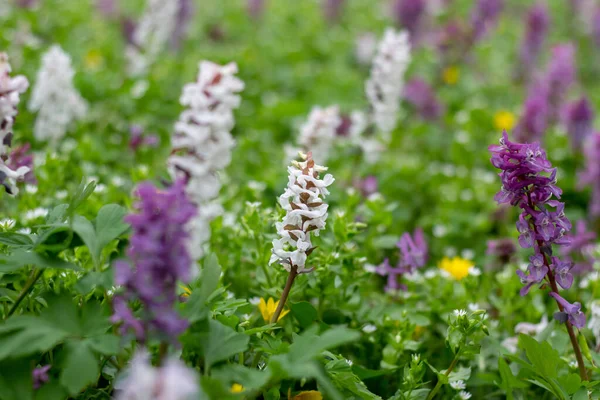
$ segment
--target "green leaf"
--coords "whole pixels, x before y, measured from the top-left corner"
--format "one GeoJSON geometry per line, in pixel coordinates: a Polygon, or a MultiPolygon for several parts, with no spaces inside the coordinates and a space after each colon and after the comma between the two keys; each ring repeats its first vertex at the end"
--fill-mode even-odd
{"type": "Polygon", "coordinates": [[[63,399],[68,398],[68,394],[66,393],[64,388],[60,385],[58,381],[54,380],[50,380],[52,381],[46,383],[39,389],[35,391],[35,397],[34,395],[35,400],[52,400],[63,399]]]}
{"type": "Polygon", "coordinates": [[[102,335],[91,337],[86,340],[87,345],[92,349],[97,352],[104,355],[113,355],[119,353],[119,337],[109,334],[102,335]]]}
{"type": "Polygon", "coordinates": [[[15,232],[0,232],[0,243],[4,244],[11,247],[32,247],[33,243],[32,239],[27,235],[15,232]]]}
{"type": "Polygon", "coordinates": [[[582,384],[581,377],[577,374],[572,373],[570,374],[564,375],[558,378],[557,381],[568,394],[573,394],[581,388],[582,384]]]}
{"type": "Polygon", "coordinates": [[[98,241],[98,249],[101,251],[106,245],[129,229],[129,225],[122,220],[127,213],[127,210],[123,207],[116,204],[109,204],[102,207],[99,211],[95,221],[96,236],[98,241]]]}
{"type": "Polygon", "coordinates": [[[86,185],[84,177],[73,195],[70,200],[69,205],[65,213],[70,216],[94,191],[96,187],[96,182],[92,181],[86,185]]]}
{"type": "Polygon", "coordinates": [[[320,336],[316,335],[316,326],[301,335],[295,337],[293,343],[290,347],[289,354],[289,358],[291,362],[299,362],[308,360],[315,357],[325,350],[334,348],[340,345],[357,340],[360,336],[359,333],[344,327],[335,327],[324,332],[320,336]]]}
{"type": "Polygon", "coordinates": [[[226,360],[236,354],[245,351],[248,347],[249,337],[243,333],[239,333],[230,328],[225,326],[214,320],[210,320],[209,324],[210,328],[207,338],[202,345],[204,353],[205,363],[208,368],[218,362],[226,360]]]}
{"type": "Polygon", "coordinates": [[[299,302],[291,305],[290,307],[293,314],[299,322],[301,327],[305,328],[313,324],[318,318],[318,314],[316,309],[308,302],[299,302]]]}
{"type": "Polygon", "coordinates": [[[218,263],[217,257],[213,254],[209,254],[205,259],[201,277],[200,276],[201,286],[197,290],[193,290],[187,302],[183,312],[185,317],[186,317],[193,323],[204,319],[208,317],[209,310],[207,304],[212,294],[217,288],[221,273],[221,269],[218,263]]]}
{"type": "Polygon", "coordinates": [[[73,232],[70,226],[64,224],[52,225],[47,229],[43,230],[38,236],[34,246],[34,249],[38,252],[50,252],[57,253],[68,248],[73,245],[74,247],[73,241],[74,237],[73,232]]]}
{"type": "Polygon", "coordinates": [[[16,358],[25,356],[36,353],[48,351],[68,337],[70,333],[53,323],[45,321],[38,317],[24,315],[10,318],[7,322],[0,326],[0,361],[9,358],[16,358]]]}
{"type": "Polygon", "coordinates": [[[561,363],[563,363],[557,351],[553,349],[551,345],[545,341],[539,344],[533,337],[522,334],[519,337],[519,341],[520,347],[524,348],[528,359],[529,359],[537,373],[541,376],[547,379],[558,378],[558,368],[561,363]]]}
{"type": "Polygon", "coordinates": [[[28,400],[32,399],[33,393],[31,368],[31,364],[30,360],[24,359],[19,360],[13,360],[0,363],[0,400],[28,400]]]}
{"type": "Polygon", "coordinates": [[[352,366],[352,372],[362,380],[388,375],[396,371],[398,368],[383,369],[377,370],[368,369],[356,364],[352,366]]]}
{"type": "Polygon", "coordinates": [[[88,248],[93,258],[95,264],[97,261],[97,254],[99,253],[98,246],[98,241],[95,230],[93,224],[84,217],[78,215],[74,215],[72,222],[72,228],[74,232],[78,235],[88,248]]]}
{"type": "Polygon", "coordinates": [[[399,238],[398,236],[392,235],[384,235],[374,239],[372,245],[376,248],[388,249],[392,249],[396,247],[396,243],[398,242],[399,238]]]}
{"type": "Polygon", "coordinates": [[[271,375],[270,370],[261,371],[256,369],[250,368],[237,364],[232,364],[216,368],[212,371],[211,375],[230,386],[235,383],[241,384],[246,390],[258,390],[269,382],[271,375]]]}
{"type": "Polygon", "coordinates": [[[93,353],[85,341],[71,341],[66,347],[67,353],[64,362],[62,372],[60,378],[60,382],[68,391],[72,397],[77,394],[88,385],[96,382],[100,374],[98,363],[93,353]]]}
{"type": "Polygon", "coordinates": [[[66,213],[69,206],[68,204],[60,204],[51,210],[48,214],[46,218],[46,223],[50,225],[52,224],[64,222],[64,221],[66,217],[66,213]]]}
{"type": "Polygon", "coordinates": [[[81,270],[81,267],[63,260],[55,256],[46,256],[30,251],[19,249],[9,255],[0,256],[0,272],[5,273],[16,271],[25,266],[30,265],[40,268],[68,269],[75,270],[81,270]]]}

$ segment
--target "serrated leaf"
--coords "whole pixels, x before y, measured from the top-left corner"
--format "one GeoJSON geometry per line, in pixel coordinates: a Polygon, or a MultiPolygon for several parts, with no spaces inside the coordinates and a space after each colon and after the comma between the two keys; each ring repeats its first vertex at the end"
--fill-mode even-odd
{"type": "Polygon", "coordinates": [[[67,353],[63,365],[62,372],[60,378],[60,382],[72,396],[77,394],[88,385],[96,382],[100,374],[98,363],[93,353],[86,342],[82,341],[71,341],[66,347],[67,353]]]}
{"type": "Polygon", "coordinates": [[[539,344],[533,337],[522,334],[519,337],[519,343],[521,347],[525,349],[527,357],[538,374],[546,379],[558,378],[558,366],[563,363],[557,351],[553,349],[551,345],[545,341],[539,344]]]}
{"type": "Polygon", "coordinates": [[[99,253],[98,246],[98,241],[94,227],[92,223],[84,217],[79,215],[75,215],[72,220],[72,228],[74,232],[78,235],[88,248],[96,264],[97,258],[97,254],[99,253]]]}
{"type": "Polygon", "coordinates": [[[70,216],[94,191],[96,187],[96,182],[92,181],[86,185],[84,177],[75,192],[71,197],[68,208],[65,213],[70,216]]]}
{"type": "Polygon", "coordinates": [[[90,348],[99,353],[105,355],[113,355],[118,353],[119,349],[119,337],[109,334],[102,335],[91,337],[86,339],[86,342],[90,348]]]}

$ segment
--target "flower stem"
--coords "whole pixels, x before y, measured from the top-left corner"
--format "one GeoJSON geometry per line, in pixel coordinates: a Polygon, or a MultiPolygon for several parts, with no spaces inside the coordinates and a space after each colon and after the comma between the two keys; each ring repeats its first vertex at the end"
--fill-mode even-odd
{"type": "Polygon", "coordinates": [[[22,290],[17,299],[8,312],[5,318],[10,317],[17,309],[19,305],[32,289],[37,280],[39,279],[43,272],[43,269],[38,269],[37,271],[33,271],[29,279],[26,283],[22,290]]]}
{"type": "MultiPolygon", "coordinates": [[[[456,354],[450,365],[444,374],[445,376],[449,376],[453,369],[456,365],[458,361],[461,352],[459,348],[456,354]]],[[[438,379],[438,382],[437,382],[435,387],[434,388],[429,394],[426,400],[432,400],[440,389],[442,385],[442,381],[438,379]]]]}
{"type": "Polygon", "coordinates": [[[292,265],[280,300],[276,309],[271,319],[271,323],[275,323],[277,322],[282,311],[284,307],[290,292],[294,280],[298,274],[296,266],[292,265]]]}
{"type": "MultiPolygon", "coordinates": [[[[589,379],[578,340],[574,332],[572,324],[567,320],[565,323],[577,361],[581,379],[583,381],[589,381],[589,379]]],[[[551,291],[559,295],[559,290],[546,253],[542,251],[543,245],[542,240],[536,239],[539,251],[543,258],[544,264],[547,268],[548,272],[546,277],[550,283],[551,291]]],[[[536,238],[539,234],[536,225],[530,221],[529,222],[533,227],[536,238]]],[[[534,209],[534,206],[529,193],[527,195],[530,208],[534,209]]],[[[562,313],[564,310],[563,306],[556,300],[557,306],[562,313]]]]}
{"type": "MultiPolygon", "coordinates": [[[[577,361],[580,374],[582,381],[589,381],[589,379],[583,358],[579,343],[575,334],[572,324],[567,320],[565,323],[567,331],[568,332],[577,361]]],[[[548,271],[548,276],[550,284],[552,291],[558,294],[558,289],[555,278],[552,271],[548,271]]],[[[557,305],[560,311],[563,312],[563,306],[557,301],[557,305]]]]}

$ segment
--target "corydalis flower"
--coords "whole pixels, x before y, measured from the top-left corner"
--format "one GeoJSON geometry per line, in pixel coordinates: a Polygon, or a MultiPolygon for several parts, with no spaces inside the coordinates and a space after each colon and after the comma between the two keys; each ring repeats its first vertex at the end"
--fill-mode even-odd
{"type": "Polygon", "coordinates": [[[561,322],[568,321],[575,326],[581,328],[585,322],[585,317],[579,310],[576,303],[572,306],[558,294],[557,284],[566,289],[572,285],[573,279],[571,272],[572,263],[561,261],[558,257],[552,256],[552,244],[565,245],[571,243],[568,234],[572,225],[564,213],[564,204],[552,198],[560,199],[561,191],[556,184],[556,170],[546,158],[546,154],[537,142],[530,144],[521,144],[510,142],[505,131],[499,145],[490,146],[489,149],[492,154],[491,162],[497,168],[501,170],[502,188],[495,198],[500,203],[509,203],[522,209],[516,228],[520,232],[519,243],[524,248],[533,248],[535,254],[531,256],[527,272],[516,271],[524,285],[520,292],[522,296],[526,295],[532,286],[541,284],[545,279],[549,282],[552,290],[550,295],[556,299],[560,312],[554,315],[561,322]]]}
{"type": "Polygon", "coordinates": [[[408,275],[413,273],[419,268],[424,266],[428,257],[428,249],[422,229],[418,228],[414,232],[412,236],[407,232],[404,233],[397,244],[400,254],[399,260],[395,268],[389,264],[389,259],[385,259],[383,263],[376,268],[375,272],[383,276],[387,276],[386,291],[394,291],[400,289],[406,290],[406,286],[397,281],[404,275],[408,275]]]}
{"type": "Polygon", "coordinates": [[[8,194],[15,195],[19,192],[16,185],[17,181],[24,181],[26,174],[30,171],[30,167],[24,164],[18,166],[16,162],[7,161],[9,148],[12,143],[13,134],[12,130],[15,119],[20,98],[20,93],[23,93],[28,87],[28,80],[23,76],[10,77],[11,67],[6,53],[0,53],[0,184],[4,186],[8,194]]]}
{"type": "Polygon", "coordinates": [[[175,126],[175,131],[171,141],[173,150],[168,160],[168,165],[171,176],[175,179],[183,179],[186,183],[186,190],[191,200],[201,208],[198,215],[192,222],[192,235],[189,248],[195,260],[203,255],[203,245],[210,236],[210,221],[222,213],[221,205],[216,202],[221,186],[217,173],[224,169],[231,162],[231,151],[235,144],[230,132],[235,122],[232,110],[239,107],[241,99],[238,93],[244,89],[244,83],[236,77],[237,66],[234,62],[223,66],[207,61],[202,61],[199,66],[199,73],[196,82],[185,85],[179,102],[188,108],[182,112],[175,126]]]}
{"type": "Polygon", "coordinates": [[[552,50],[552,57],[548,66],[544,79],[544,83],[548,88],[548,101],[552,108],[553,113],[552,117],[557,117],[558,111],[566,96],[568,90],[575,80],[576,69],[575,66],[575,47],[570,43],[555,46],[552,50]]]}
{"type": "Polygon", "coordinates": [[[323,0],[323,12],[326,19],[330,22],[334,22],[338,20],[342,12],[343,7],[346,0],[323,0]]]}
{"type": "Polygon", "coordinates": [[[28,142],[20,146],[11,151],[6,161],[6,165],[12,170],[16,171],[23,167],[27,167],[29,170],[23,177],[23,182],[31,184],[37,184],[37,180],[35,176],[33,171],[34,165],[34,160],[33,156],[30,152],[31,146],[28,142]]]}
{"type": "Polygon", "coordinates": [[[370,104],[374,123],[382,133],[388,134],[396,127],[400,100],[403,90],[405,72],[411,59],[409,37],[406,31],[396,32],[389,27],[385,32],[383,38],[379,44],[377,52],[373,62],[370,78],[366,82],[365,90],[370,104]]]}
{"type": "Polygon", "coordinates": [[[478,40],[484,36],[488,30],[495,25],[504,5],[504,0],[478,0],[473,10],[471,17],[471,22],[473,29],[473,36],[475,40],[478,40]]]}
{"type": "Polygon", "coordinates": [[[71,58],[58,45],[54,45],[42,57],[42,65],[37,74],[36,82],[28,106],[29,110],[38,113],[34,129],[35,138],[41,141],[49,140],[56,142],[64,136],[69,125],[74,121],[83,118],[87,111],[87,105],[73,85],[73,79],[75,72],[71,64],[71,58]]]}
{"type": "Polygon", "coordinates": [[[139,125],[132,125],[129,130],[130,136],[128,145],[131,150],[136,151],[141,147],[157,147],[159,143],[159,137],[155,134],[144,134],[143,128],[139,125]]]}
{"type": "Polygon", "coordinates": [[[150,357],[146,349],[140,349],[134,356],[130,366],[116,386],[116,400],[187,400],[198,397],[199,390],[197,371],[187,367],[180,359],[170,358],[161,367],[153,367],[150,362],[150,357]]]}
{"type": "Polygon", "coordinates": [[[194,12],[194,6],[192,0],[179,0],[178,9],[175,22],[175,27],[172,33],[170,43],[175,49],[179,49],[182,41],[184,39],[188,29],[189,24],[193,16],[194,12]]]}
{"type": "Polygon", "coordinates": [[[330,151],[336,137],[337,129],[343,122],[340,116],[338,106],[331,106],[326,108],[314,107],[309,114],[308,119],[301,127],[299,139],[299,143],[306,152],[310,151],[316,160],[323,163],[327,161],[330,151]]]}
{"type": "Polygon", "coordinates": [[[585,169],[580,172],[578,185],[580,189],[586,186],[591,186],[592,192],[589,208],[589,214],[595,217],[600,216],[600,133],[595,133],[588,140],[584,149],[585,163],[585,169]]]}
{"type": "Polygon", "coordinates": [[[282,221],[275,225],[280,238],[272,241],[273,246],[272,255],[269,262],[271,264],[278,262],[289,272],[295,267],[297,273],[310,272],[314,269],[306,267],[306,259],[314,249],[311,240],[311,235],[319,236],[320,230],[324,229],[326,223],[328,206],[324,201],[329,192],[327,188],[335,181],[331,174],[327,174],[321,179],[320,174],[328,169],[315,164],[309,152],[302,162],[294,161],[288,169],[289,175],[287,188],[278,201],[286,213],[282,221]]]}
{"type": "Polygon", "coordinates": [[[527,14],[525,22],[526,28],[525,34],[520,49],[520,68],[522,72],[526,74],[534,67],[536,63],[546,37],[550,20],[548,12],[545,5],[540,3],[531,7],[527,14]]]}
{"type": "Polygon", "coordinates": [[[132,35],[132,44],[126,48],[126,55],[129,61],[129,70],[131,75],[141,75],[145,73],[150,65],[154,62],[169,40],[171,38],[176,27],[178,14],[180,7],[179,0],[148,0],[143,14],[132,35]]]}
{"type": "Polygon", "coordinates": [[[567,262],[575,262],[571,270],[575,273],[580,274],[592,271],[595,258],[593,254],[595,245],[596,233],[592,231],[588,231],[585,220],[579,220],[576,224],[575,233],[571,233],[569,236],[570,244],[562,247],[562,254],[567,262]]]}
{"type": "Polygon", "coordinates": [[[564,122],[571,139],[572,147],[577,150],[581,149],[585,141],[593,132],[593,128],[594,112],[590,103],[587,97],[583,96],[578,100],[566,106],[564,118],[564,122]]]}
{"type": "Polygon", "coordinates": [[[547,86],[535,84],[529,90],[518,125],[515,130],[515,137],[522,142],[532,142],[541,139],[544,134],[547,127],[551,110],[549,102],[549,94],[547,86]]]}
{"type": "Polygon", "coordinates": [[[489,240],[487,243],[487,249],[486,254],[496,257],[503,263],[508,263],[513,255],[516,253],[517,249],[512,239],[508,238],[503,238],[496,240],[489,240]]]}
{"type": "Polygon", "coordinates": [[[136,206],[138,213],[125,216],[125,221],[131,224],[133,231],[127,253],[129,261],[118,261],[115,265],[115,283],[126,290],[114,299],[115,312],[113,316],[113,322],[122,322],[121,331],[133,330],[138,340],[145,341],[150,332],[162,334],[166,339],[173,340],[187,328],[187,321],[179,317],[173,307],[177,300],[177,281],[188,282],[191,277],[191,259],[187,251],[188,233],[185,226],[196,213],[196,208],[188,199],[185,194],[183,183],[179,181],[165,190],[159,190],[149,183],[141,183],[136,190],[139,199],[136,206]],[[143,307],[142,319],[137,319],[126,305],[130,300],[139,300],[143,307]]]}
{"type": "Polygon", "coordinates": [[[444,107],[437,99],[431,86],[424,81],[418,78],[412,78],[406,85],[404,92],[404,97],[416,110],[423,119],[428,120],[434,120],[439,118],[444,111],[444,107]]]}
{"type": "Polygon", "coordinates": [[[426,12],[426,0],[395,0],[392,6],[392,14],[396,21],[400,26],[408,31],[412,40],[416,37],[422,20],[426,12]]]}
{"type": "Polygon", "coordinates": [[[43,385],[49,381],[48,371],[50,370],[51,366],[52,365],[46,365],[44,366],[35,368],[32,372],[33,388],[36,390],[42,387],[43,385]]]}

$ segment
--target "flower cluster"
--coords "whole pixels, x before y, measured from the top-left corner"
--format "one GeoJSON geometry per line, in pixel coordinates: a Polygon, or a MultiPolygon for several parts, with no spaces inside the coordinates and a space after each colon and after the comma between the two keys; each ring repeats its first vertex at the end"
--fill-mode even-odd
{"type": "Polygon", "coordinates": [[[487,32],[491,28],[495,25],[502,10],[504,5],[504,0],[478,0],[471,15],[471,23],[473,31],[473,40],[480,40],[487,32]]]}
{"type": "Polygon", "coordinates": [[[287,188],[278,201],[286,213],[282,221],[275,225],[280,238],[272,241],[273,246],[272,255],[269,262],[271,264],[278,262],[288,271],[295,269],[297,273],[310,272],[314,269],[306,267],[306,260],[314,249],[311,240],[311,234],[318,236],[320,231],[325,227],[327,217],[328,204],[324,202],[324,198],[329,194],[328,188],[334,181],[332,174],[327,174],[321,179],[319,174],[327,170],[325,167],[317,165],[312,158],[311,153],[307,153],[302,162],[294,161],[288,169],[289,175],[287,188]]]}
{"type": "Polygon", "coordinates": [[[557,319],[564,321],[566,317],[575,327],[582,328],[585,322],[585,316],[581,313],[579,303],[571,305],[558,294],[557,283],[564,289],[570,288],[573,282],[571,271],[572,264],[562,261],[557,257],[552,255],[552,245],[569,245],[570,239],[567,234],[571,228],[571,223],[564,213],[564,203],[559,201],[562,191],[556,184],[556,170],[546,158],[546,153],[537,142],[530,144],[522,144],[510,142],[505,131],[499,145],[490,146],[489,149],[492,154],[491,163],[501,171],[502,189],[495,197],[499,204],[506,203],[519,207],[522,211],[517,222],[517,228],[519,232],[519,244],[524,248],[534,248],[534,254],[530,258],[527,273],[516,271],[524,285],[520,292],[522,296],[526,295],[532,286],[541,284],[545,279],[549,282],[552,290],[551,295],[558,301],[560,312],[557,319]]]}
{"type": "Polygon", "coordinates": [[[12,170],[16,171],[23,167],[27,167],[29,170],[23,177],[23,182],[30,184],[37,184],[37,180],[34,174],[33,167],[34,169],[34,160],[33,156],[30,152],[31,146],[29,143],[26,143],[13,149],[8,156],[6,161],[6,165],[12,170]]]}
{"type": "Polygon", "coordinates": [[[593,132],[594,111],[590,102],[587,97],[583,96],[579,100],[567,105],[565,110],[564,121],[567,131],[570,136],[573,149],[580,150],[587,139],[593,132]]]}
{"type": "Polygon", "coordinates": [[[591,136],[587,142],[584,150],[585,162],[585,168],[579,175],[579,187],[591,186],[592,192],[591,199],[589,207],[589,211],[592,216],[596,217],[600,216],[600,133],[596,133],[591,136]]]}
{"type": "Polygon", "coordinates": [[[40,388],[49,381],[49,377],[48,372],[51,368],[51,365],[43,365],[45,366],[38,367],[33,370],[32,373],[33,388],[36,390],[40,388]]]}
{"type": "Polygon", "coordinates": [[[197,374],[193,369],[189,368],[181,361],[175,358],[168,359],[164,364],[157,368],[153,367],[150,362],[150,356],[146,349],[140,349],[134,356],[124,378],[116,384],[116,400],[136,400],[140,399],[149,400],[186,400],[198,397],[200,391],[197,374]]]}
{"type": "Polygon", "coordinates": [[[400,256],[396,267],[391,266],[387,257],[382,264],[375,268],[375,272],[382,276],[387,276],[386,291],[406,290],[406,286],[397,281],[404,275],[408,275],[413,273],[419,268],[424,266],[428,257],[428,249],[422,229],[418,228],[414,232],[412,236],[407,231],[402,235],[397,245],[400,251],[400,256]]]}
{"type": "Polygon", "coordinates": [[[19,192],[15,182],[24,180],[30,170],[30,166],[26,163],[19,163],[7,161],[9,148],[12,143],[13,134],[12,130],[15,119],[20,98],[20,94],[26,91],[29,84],[27,80],[24,76],[10,77],[11,67],[6,53],[0,53],[0,184],[4,186],[8,194],[15,195],[19,192]]]}
{"type": "Polygon", "coordinates": [[[69,125],[75,120],[83,118],[87,111],[87,105],[73,85],[73,79],[75,72],[71,64],[71,57],[62,50],[60,46],[54,45],[42,56],[42,65],[37,74],[36,82],[28,105],[29,111],[37,111],[38,115],[35,123],[34,132],[36,139],[43,141],[49,140],[55,142],[61,139],[65,134],[69,125]]]}
{"type": "Polygon", "coordinates": [[[567,262],[573,263],[572,272],[577,274],[581,274],[590,272],[593,270],[595,259],[594,253],[595,241],[597,236],[596,233],[592,231],[588,231],[585,220],[579,220],[575,225],[575,234],[571,233],[569,236],[570,243],[567,245],[562,247],[562,255],[567,262]]]}
{"type": "Polygon", "coordinates": [[[192,276],[191,259],[187,251],[188,233],[185,226],[196,213],[196,208],[186,197],[183,183],[178,181],[166,190],[159,190],[149,183],[141,183],[136,190],[139,200],[136,206],[139,212],[126,216],[125,221],[131,224],[133,231],[127,253],[130,261],[120,260],[115,265],[115,283],[126,288],[122,295],[114,297],[114,309],[113,322],[122,322],[121,331],[126,332],[132,328],[138,341],[145,341],[151,332],[163,333],[167,339],[173,340],[187,328],[187,321],[181,319],[173,308],[177,298],[176,290],[178,281],[188,282],[192,276]],[[141,318],[136,318],[128,306],[129,301],[139,300],[142,304],[141,318]]]}
{"type": "Polygon", "coordinates": [[[387,135],[396,127],[400,101],[404,85],[404,75],[411,59],[409,36],[406,31],[396,32],[389,27],[385,32],[383,38],[380,43],[371,69],[371,74],[365,85],[366,94],[371,105],[372,119],[379,130],[387,135]]]}
{"type": "Polygon", "coordinates": [[[312,109],[307,120],[301,127],[299,139],[299,143],[306,152],[310,151],[315,159],[323,164],[327,161],[331,148],[335,140],[337,131],[342,124],[338,106],[332,106],[325,108],[316,106],[312,109]]]}
{"type": "Polygon", "coordinates": [[[444,106],[438,100],[431,86],[421,79],[417,78],[412,78],[406,85],[404,92],[404,99],[413,106],[421,117],[426,120],[436,120],[444,113],[444,106]]]}
{"type": "Polygon", "coordinates": [[[157,58],[175,31],[180,7],[179,0],[148,0],[143,15],[134,30],[131,37],[131,43],[126,50],[126,56],[129,62],[129,73],[134,76],[145,74],[148,68],[157,58]]]}
{"type": "Polygon", "coordinates": [[[412,40],[416,38],[423,18],[427,11],[427,2],[424,0],[395,0],[392,4],[392,14],[399,25],[408,31],[412,40]]]}
{"type": "Polygon", "coordinates": [[[550,110],[550,106],[548,100],[548,89],[545,85],[534,84],[529,90],[519,122],[514,132],[516,139],[522,142],[531,142],[540,139],[544,134],[548,124],[550,110]]]}
{"type": "Polygon", "coordinates": [[[534,68],[547,35],[550,19],[546,6],[540,3],[531,7],[526,16],[525,25],[525,34],[521,44],[519,56],[520,60],[519,68],[522,74],[528,74],[534,68]]]}
{"type": "Polygon", "coordinates": [[[189,250],[195,260],[203,255],[203,245],[210,236],[209,222],[223,212],[216,199],[222,186],[217,173],[224,169],[231,162],[231,151],[235,144],[230,132],[234,125],[233,110],[239,107],[241,99],[238,93],[244,89],[244,83],[236,77],[237,67],[235,62],[222,66],[203,60],[199,67],[199,73],[196,82],[185,85],[180,101],[187,109],[183,111],[175,125],[175,131],[172,137],[172,153],[168,160],[168,164],[171,176],[175,179],[183,179],[186,184],[186,190],[191,201],[200,207],[198,214],[192,222],[191,237],[189,250]]]}
{"type": "Polygon", "coordinates": [[[575,64],[575,47],[570,43],[555,46],[552,50],[552,56],[542,83],[548,87],[548,100],[551,107],[551,117],[556,118],[570,86],[574,83],[576,71],[575,64]]]}

